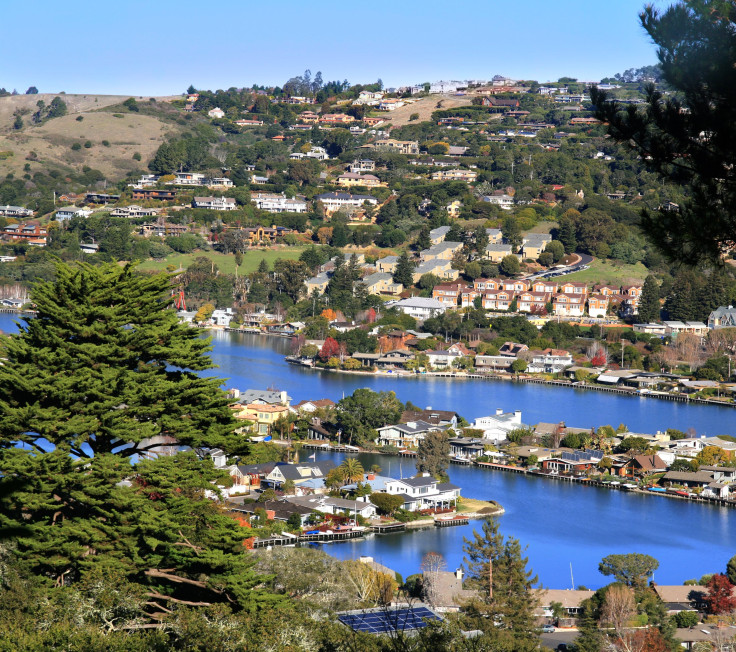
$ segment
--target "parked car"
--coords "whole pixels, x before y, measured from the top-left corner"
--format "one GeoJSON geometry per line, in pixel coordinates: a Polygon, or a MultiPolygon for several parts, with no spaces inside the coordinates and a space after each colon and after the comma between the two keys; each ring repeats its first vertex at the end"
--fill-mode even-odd
{"type": "Polygon", "coordinates": [[[542,633],[554,633],[555,631],[555,627],[550,624],[546,624],[542,626],[542,633]]]}

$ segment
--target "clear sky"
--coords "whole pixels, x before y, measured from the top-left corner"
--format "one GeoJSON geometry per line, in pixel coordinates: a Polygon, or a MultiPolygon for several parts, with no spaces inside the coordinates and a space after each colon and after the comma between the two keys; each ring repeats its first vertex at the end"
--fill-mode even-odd
{"type": "MultiPolygon", "coordinates": [[[[627,69],[656,63],[655,51],[637,20],[646,0],[402,0],[363,2],[284,0],[66,0],[30,0],[1,3],[0,86],[23,93],[32,84],[44,92],[150,95],[180,94],[190,85],[211,90],[256,84],[279,85],[308,68],[314,73],[321,69],[324,80],[347,79],[352,83],[369,83],[381,78],[388,87],[446,79],[489,78],[494,75],[546,81],[568,76],[594,81],[627,69]]],[[[655,6],[664,7],[671,2],[654,0],[655,6]]]]}

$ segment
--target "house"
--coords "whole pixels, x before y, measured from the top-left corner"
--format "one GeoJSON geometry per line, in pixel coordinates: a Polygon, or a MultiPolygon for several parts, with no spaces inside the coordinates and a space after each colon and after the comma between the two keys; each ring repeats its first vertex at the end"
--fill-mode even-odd
{"type": "Polygon", "coordinates": [[[375,171],[376,167],[375,161],[368,159],[357,159],[351,163],[348,168],[348,172],[359,174],[365,172],[371,172],[375,171]]]}
{"type": "Polygon", "coordinates": [[[0,216],[10,217],[17,218],[29,217],[33,215],[33,210],[22,207],[16,206],[7,205],[3,206],[0,206],[0,216]]]}
{"type": "Polygon", "coordinates": [[[303,400],[296,404],[290,407],[290,409],[293,413],[306,414],[310,414],[322,409],[329,409],[334,408],[336,404],[331,399],[319,399],[317,400],[303,400]]]}
{"type": "Polygon", "coordinates": [[[699,611],[705,611],[707,604],[707,590],[704,586],[682,585],[660,585],[653,583],[654,590],[665,605],[668,614],[673,614],[688,610],[699,611]]]}
{"type": "Polygon", "coordinates": [[[312,111],[304,111],[297,116],[298,120],[303,123],[311,124],[315,124],[319,122],[319,115],[312,111]]]}
{"type": "Polygon", "coordinates": [[[339,113],[333,113],[329,114],[323,114],[319,119],[319,123],[324,124],[347,124],[355,122],[355,117],[351,115],[339,113]]]}
{"type": "Polygon", "coordinates": [[[388,352],[384,355],[375,360],[376,365],[387,368],[392,368],[403,367],[406,363],[408,361],[414,358],[414,353],[407,349],[396,349],[388,352]]]}
{"type": "Polygon", "coordinates": [[[405,410],[402,414],[399,420],[400,423],[406,423],[412,421],[422,421],[436,426],[456,428],[459,416],[456,412],[443,410],[433,410],[430,406],[423,410],[405,410]]]}
{"type": "Polygon", "coordinates": [[[131,205],[129,206],[116,208],[109,214],[113,217],[136,218],[147,216],[154,216],[158,214],[159,210],[160,209],[146,208],[136,205],[131,205]]]}
{"type": "Polygon", "coordinates": [[[522,258],[536,260],[546,247],[552,240],[551,234],[541,234],[531,233],[524,236],[522,240],[522,258]]]}
{"type": "Polygon", "coordinates": [[[335,468],[335,463],[330,460],[317,462],[291,463],[277,463],[271,472],[267,474],[264,480],[264,484],[278,488],[282,487],[284,482],[291,479],[297,486],[313,479],[324,479],[331,469],[335,468]]]}
{"type": "Polygon", "coordinates": [[[456,283],[452,283],[436,285],[433,289],[432,298],[437,300],[447,307],[458,307],[460,296],[467,286],[463,283],[457,281],[456,283]]]}
{"type": "Polygon", "coordinates": [[[446,369],[452,367],[454,363],[464,356],[462,353],[456,351],[444,350],[428,350],[423,353],[427,356],[430,365],[436,369],[446,369]]]}
{"type": "Polygon", "coordinates": [[[393,305],[396,309],[419,320],[423,320],[428,319],[444,312],[448,306],[443,302],[433,298],[427,298],[415,297],[402,300],[393,305]]]}
{"type": "Polygon", "coordinates": [[[417,141],[400,141],[388,138],[389,139],[381,139],[377,140],[373,143],[372,147],[379,149],[385,149],[391,152],[409,155],[419,155],[419,145],[417,141]]]}
{"type": "Polygon", "coordinates": [[[437,245],[443,242],[447,235],[450,230],[450,226],[440,226],[430,231],[430,241],[432,245],[437,245]]]}
{"type": "Polygon", "coordinates": [[[238,399],[240,403],[260,405],[280,405],[289,406],[291,398],[286,391],[275,390],[271,389],[267,390],[256,390],[250,389],[242,391],[235,389],[231,389],[228,394],[233,398],[238,399]]]}
{"type": "Polygon", "coordinates": [[[502,210],[511,210],[514,205],[514,201],[513,197],[507,194],[502,193],[500,194],[496,194],[488,195],[481,197],[481,201],[483,201],[495,205],[499,206],[502,210]]]}
{"type": "Polygon", "coordinates": [[[648,323],[644,324],[633,324],[633,331],[636,333],[643,333],[655,335],[662,337],[665,337],[666,327],[664,324],[648,323]]]}
{"type": "Polygon", "coordinates": [[[308,496],[288,496],[284,498],[285,502],[311,510],[334,515],[343,515],[353,517],[360,516],[367,519],[376,516],[376,509],[374,505],[367,501],[359,501],[323,495],[318,496],[314,495],[308,496]]]}
{"type": "Polygon", "coordinates": [[[489,243],[485,249],[485,257],[489,259],[493,262],[499,263],[507,256],[512,255],[512,245],[499,243],[495,244],[489,243]]]}
{"type": "Polygon", "coordinates": [[[397,267],[398,261],[398,256],[387,256],[383,258],[376,261],[376,267],[379,272],[389,273],[393,273],[397,267]]]}
{"type": "Polygon", "coordinates": [[[421,262],[414,270],[412,274],[413,283],[417,283],[424,274],[432,274],[445,281],[455,281],[459,276],[459,271],[452,267],[452,261],[448,259],[435,258],[421,262]]]}
{"type": "Polygon", "coordinates": [[[172,185],[193,186],[202,186],[206,185],[207,178],[205,174],[193,172],[175,172],[175,179],[168,183],[172,185]]]}
{"type": "Polygon", "coordinates": [[[255,192],[251,194],[251,201],[260,209],[272,213],[281,213],[285,212],[300,213],[307,213],[307,203],[305,199],[295,197],[287,198],[284,193],[279,194],[262,192],[255,192]]]}
{"type": "Polygon", "coordinates": [[[266,437],[272,436],[275,433],[274,426],[278,421],[288,416],[289,408],[284,405],[270,405],[262,403],[254,403],[244,404],[233,404],[231,408],[236,419],[245,420],[252,423],[251,430],[257,434],[266,437]]]}
{"type": "Polygon", "coordinates": [[[552,299],[554,314],[558,316],[575,317],[583,317],[585,309],[586,297],[567,294],[555,294],[552,299]]]}
{"type": "Polygon", "coordinates": [[[517,297],[517,311],[528,313],[534,312],[536,313],[541,312],[546,309],[547,304],[551,301],[551,294],[542,292],[540,293],[527,291],[520,293],[517,297]]]}
{"type": "Polygon", "coordinates": [[[597,318],[605,318],[606,316],[609,304],[609,297],[601,294],[593,294],[588,297],[588,313],[590,317],[597,318]]]}
{"type": "Polygon", "coordinates": [[[432,173],[431,179],[437,181],[464,181],[470,183],[476,182],[477,177],[477,173],[471,170],[454,169],[452,170],[442,170],[432,173]]]}
{"type": "Polygon", "coordinates": [[[714,329],[736,327],[736,309],[731,305],[724,307],[720,307],[710,313],[707,323],[708,329],[714,329]]]}
{"type": "Polygon", "coordinates": [[[210,319],[213,325],[227,327],[235,316],[232,308],[228,308],[224,309],[217,309],[212,312],[210,319]]]}
{"type": "Polygon", "coordinates": [[[374,206],[378,204],[378,200],[374,197],[370,195],[353,194],[342,192],[330,192],[323,193],[313,198],[315,202],[320,201],[327,212],[331,213],[335,212],[341,208],[346,207],[361,208],[366,202],[374,206]]]}
{"type": "Polygon", "coordinates": [[[306,292],[308,296],[312,296],[315,291],[319,296],[323,295],[327,288],[330,280],[331,274],[323,272],[316,276],[306,280],[305,283],[306,292]]]}
{"type": "Polygon", "coordinates": [[[467,460],[472,460],[484,455],[487,442],[481,439],[475,438],[468,438],[462,437],[460,438],[450,439],[450,455],[459,458],[467,460]]]}
{"type": "Polygon", "coordinates": [[[115,194],[89,192],[85,194],[85,201],[90,203],[103,204],[113,203],[120,200],[120,194],[115,194]]]}
{"type": "Polygon", "coordinates": [[[541,466],[543,471],[551,471],[559,473],[567,473],[578,474],[585,473],[595,468],[603,457],[603,452],[599,451],[565,451],[556,456],[541,461],[541,466]]]}
{"type": "Polygon", "coordinates": [[[428,508],[447,508],[455,506],[460,495],[460,488],[450,483],[440,483],[427,473],[413,478],[404,478],[392,480],[386,483],[386,493],[393,495],[400,495],[404,500],[403,508],[409,511],[416,511],[428,508]]]}
{"type": "Polygon", "coordinates": [[[242,119],[234,121],[234,124],[241,127],[254,127],[263,126],[264,124],[263,120],[249,119],[242,119]]]}
{"type": "Polygon", "coordinates": [[[433,245],[429,248],[420,252],[420,260],[423,261],[440,258],[439,259],[451,260],[456,252],[462,250],[463,243],[444,240],[438,244],[433,245]]]}
{"type": "Polygon", "coordinates": [[[172,201],[176,199],[178,191],[174,189],[137,188],[132,189],[132,200],[144,200],[146,201],[151,200],[172,201]]]}
{"type": "Polygon", "coordinates": [[[533,354],[529,365],[526,370],[531,373],[559,373],[567,367],[573,364],[572,354],[565,350],[560,350],[548,348],[543,351],[538,351],[533,354]]]}
{"type": "Polygon", "coordinates": [[[574,282],[568,281],[568,282],[561,284],[559,289],[560,293],[567,295],[578,295],[587,296],[588,290],[587,284],[582,282],[574,282]]]}
{"type": "Polygon", "coordinates": [[[509,310],[514,299],[514,291],[498,290],[496,291],[487,291],[482,296],[482,308],[486,310],[509,310]]]}
{"type": "Polygon", "coordinates": [[[541,615],[547,618],[551,618],[553,614],[551,606],[554,602],[560,604],[570,617],[574,617],[581,613],[583,609],[583,602],[593,596],[595,592],[591,590],[573,590],[551,589],[532,589],[532,593],[536,595],[541,611],[541,615]]]}
{"type": "Polygon", "coordinates": [[[394,283],[392,274],[388,273],[377,272],[362,279],[362,282],[370,294],[386,294],[397,295],[401,293],[405,287],[400,283],[394,283]]]}
{"type": "Polygon", "coordinates": [[[495,355],[485,355],[477,354],[474,360],[475,368],[480,371],[500,371],[510,373],[512,363],[518,358],[509,356],[495,355]]]}
{"type": "Polygon", "coordinates": [[[228,500],[225,504],[230,511],[249,515],[251,519],[255,516],[256,510],[263,509],[266,513],[267,519],[271,521],[276,521],[287,522],[296,513],[299,517],[301,526],[305,526],[314,512],[311,508],[298,504],[293,503],[288,500],[269,500],[264,502],[238,503],[228,500]]]}
{"type": "Polygon", "coordinates": [[[402,99],[396,98],[390,98],[388,99],[384,99],[379,102],[377,106],[378,110],[387,111],[392,111],[405,105],[405,103],[402,99]]]}
{"type": "Polygon", "coordinates": [[[704,338],[708,331],[707,325],[701,322],[697,322],[691,321],[687,322],[675,321],[664,321],[663,323],[665,327],[665,335],[669,335],[674,339],[681,333],[691,333],[704,338]]]}
{"type": "Polygon", "coordinates": [[[419,420],[391,425],[387,425],[377,429],[378,434],[377,443],[381,446],[394,446],[400,449],[411,448],[416,448],[423,439],[431,432],[445,429],[444,428],[419,420]]]}
{"type": "Polygon", "coordinates": [[[200,208],[214,210],[220,210],[225,211],[234,210],[237,208],[235,199],[226,197],[211,197],[194,197],[192,204],[192,208],[200,208]]]}
{"type": "Polygon", "coordinates": [[[501,408],[497,408],[495,414],[484,417],[476,418],[471,427],[471,428],[483,431],[482,439],[497,443],[506,440],[507,433],[513,430],[522,428],[527,429],[530,427],[522,423],[522,414],[520,410],[504,413],[501,408]]]}
{"type": "Polygon", "coordinates": [[[218,107],[211,109],[207,114],[210,118],[214,118],[221,119],[225,117],[225,112],[221,109],[218,107]]]}
{"type": "Polygon", "coordinates": [[[380,179],[374,175],[368,174],[363,175],[351,172],[347,172],[337,177],[337,184],[346,187],[358,186],[371,187],[377,187],[381,185],[380,179]]]}
{"type": "Polygon", "coordinates": [[[642,477],[654,473],[666,470],[668,466],[657,454],[650,455],[639,455],[635,456],[626,462],[619,470],[619,475],[623,475],[627,477],[642,477]]]}
{"type": "Polygon", "coordinates": [[[140,231],[143,236],[147,237],[154,235],[161,237],[172,235],[182,235],[188,231],[187,225],[170,223],[165,221],[163,217],[159,217],[155,222],[145,223],[140,227],[140,231]]]}
{"type": "Polygon", "coordinates": [[[23,240],[28,241],[43,240],[44,244],[47,232],[46,228],[41,226],[37,223],[30,223],[20,224],[16,223],[5,226],[2,231],[6,238],[12,240],[23,240]]]}
{"type": "Polygon", "coordinates": [[[57,222],[65,221],[77,217],[86,218],[92,215],[92,210],[74,206],[68,206],[56,210],[55,217],[57,222]]]}

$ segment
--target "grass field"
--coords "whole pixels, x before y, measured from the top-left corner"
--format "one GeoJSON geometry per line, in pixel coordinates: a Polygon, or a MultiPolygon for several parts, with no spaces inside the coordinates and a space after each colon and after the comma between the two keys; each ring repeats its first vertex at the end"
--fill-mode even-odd
{"type": "Polygon", "coordinates": [[[606,262],[596,259],[591,264],[589,269],[562,276],[558,280],[563,281],[574,281],[616,285],[642,283],[648,274],[647,268],[643,264],[639,263],[635,265],[615,264],[610,262],[606,262]]]}
{"type": "MultiPolygon", "coordinates": [[[[185,269],[198,257],[202,256],[212,260],[222,273],[235,274],[235,262],[234,255],[210,251],[205,252],[197,252],[190,254],[173,254],[160,261],[145,261],[138,268],[144,271],[165,271],[169,265],[185,269]]],[[[243,262],[238,271],[241,275],[256,271],[261,261],[265,259],[271,268],[277,259],[298,259],[304,248],[300,247],[290,247],[276,250],[250,250],[243,255],[243,262]]]]}

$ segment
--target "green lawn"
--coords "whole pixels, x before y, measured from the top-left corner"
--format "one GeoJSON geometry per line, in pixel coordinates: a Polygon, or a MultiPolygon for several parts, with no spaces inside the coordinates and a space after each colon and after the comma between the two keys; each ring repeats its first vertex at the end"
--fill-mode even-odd
{"type": "Polygon", "coordinates": [[[588,269],[557,278],[560,282],[571,281],[575,281],[602,284],[618,285],[640,283],[645,279],[648,274],[647,268],[643,264],[639,263],[635,265],[615,264],[611,262],[595,259],[588,269]]]}
{"type": "MultiPolygon", "coordinates": [[[[151,260],[143,262],[138,268],[144,271],[165,271],[169,265],[186,269],[195,258],[202,256],[212,260],[223,273],[235,274],[235,260],[233,254],[224,254],[212,251],[200,252],[189,254],[171,254],[165,259],[157,261],[151,260]]],[[[298,259],[304,248],[300,247],[289,247],[276,250],[248,250],[243,256],[243,262],[239,269],[239,274],[245,274],[256,271],[261,261],[265,259],[271,268],[277,259],[298,259]]]]}

